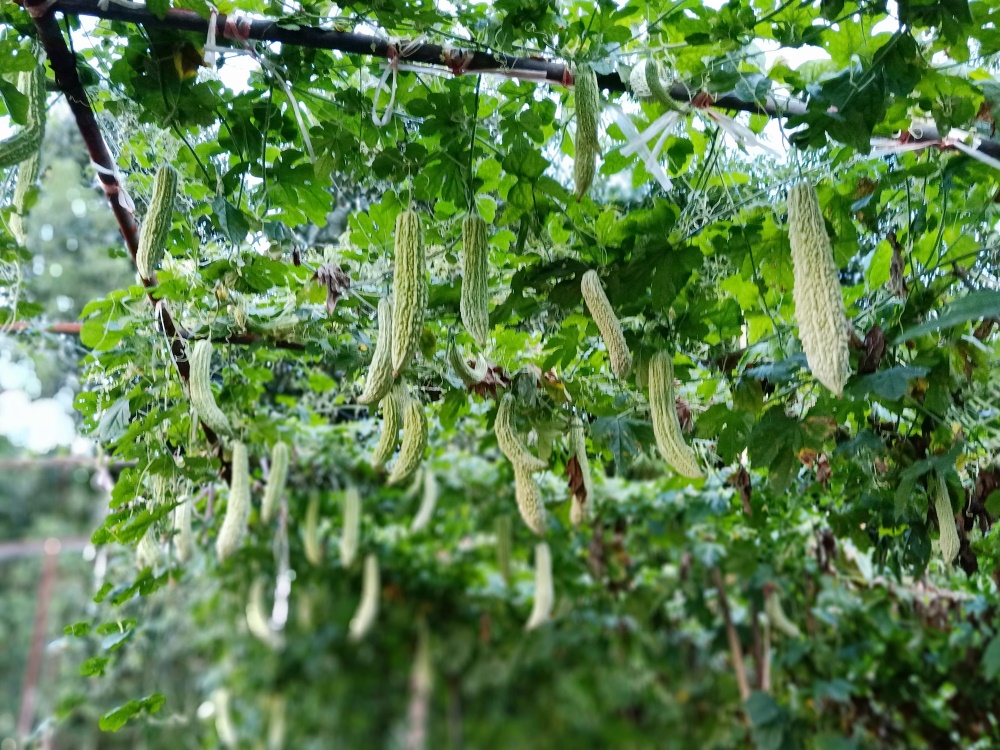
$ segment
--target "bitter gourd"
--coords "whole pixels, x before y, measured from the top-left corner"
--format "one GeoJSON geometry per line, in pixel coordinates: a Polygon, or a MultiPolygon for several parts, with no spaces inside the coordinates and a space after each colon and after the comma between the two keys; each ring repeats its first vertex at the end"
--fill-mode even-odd
{"type": "Polygon", "coordinates": [[[486,222],[477,214],[471,214],[464,219],[462,227],[463,252],[462,259],[462,276],[460,306],[461,318],[468,332],[480,346],[485,346],[489,338],[489,249],[486,222]]]}
{"type": "Polygon", "coordinates": [[[663,458],[678,474],[690,478],[701,478],[702,473],[694,453],[684,441],[678,419],[674,395],[672,359],[668,353],[662,351],[654,355],[649,364],[649,401],[654,432],[658,448],[663,458]]]}
{"type": "Polygon", "coordinates": [[[849,345],[850,333],[839,278],[839,272],[825,226],[816,191],[810,183],[802,182],[794,185],[788,196],[789,234],[794,276],[793,298],[802,346],[812,374],[826,387],[840,398],[849,373],[849,345]]]}
{"type": "Polygon", "coordinates": [[[220,562],[229,558],[239,547],[246,532],[250,511],[250,484],[248,455],[245,445],[238,441],[233,443],[232,451],[230,491],[223,523],[216,541],[216,551],[220,562]]]}
{"type": "Polygon", "coordinates": [[[625,377],[631,368],[632,360],[624,335],[622,327],[612,308],[596,271],[590,270],[584,274],[581,283],[581,292],[588,309],[604,340],[608,353],[612,371],[619,378],[625,377]]]}
{"type": "Polygon", "coordinates": [[[368,370],[364,391],[357,399],[358,403],[365,405],[377,403],[383,399],[392,387],[393,383],[392,349],[393,317],[392,301],[385,297],[380,300],[378,307],[378,336],[372,360],[368,370]]]}
{"type": "Polygon", "coordinates": [[[141,278],[147,280],[153,277],[165,251],[167,238],[170,230],[178,179],[177,171],[170,164],[165,164],[158,170],[154,180],[152,194],[147,212],[141,227],[138,247],[136,253],[136,265],[141,278]]]}
{"type": "Polygon", "coordinates": [[[394,281],[395,285],[395,295],[392,319],[392,335],[391,340],[393,376],[397,377],[408,365],[418,347],[423,330],[424,313],[427,300],[425,258],[419,216],[415,211],[407,210],[397,215],[394,247],[395,251],[394,281]]]}

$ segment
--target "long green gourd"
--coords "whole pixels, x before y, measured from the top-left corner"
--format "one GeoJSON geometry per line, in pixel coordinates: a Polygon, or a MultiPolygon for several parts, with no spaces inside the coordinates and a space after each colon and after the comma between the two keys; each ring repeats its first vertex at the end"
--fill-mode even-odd
{"type": "Polygon", "coordinates": [[[170,164],[165,164],[158,170],[154,180],[152,194],[146,215],[141,226],[138,247],[136,254],[136,265],[141,278],[147,280],[152,279],[165,251],[167,238],[171,227],[173,210],[178,181],[177,171],[170,164]]]}
{"type": "Polygon", "coordinates": [[[480,346],[485,346],[489,339],[489,247],[486,222],[477,214],[472,213],[463,220],[462,231],[463,248],[462,259],[462,278],[460,304],[461,318],[468,332],[480,346]]]}
{"type": "Polygon", "coordinates": [[[266,523],[271,521],[274,517],[286,484],[290,459],[289,445],[279,440],[273,446],[271,456],[270,470],[265,488],[261,509],[261,520],[266,523]]]}
{"type": "Polygon", "coordinates": [[[380,402],[392,388],[393,382],[392,353],[392,321],[393,311],[391,299],[384,297],[379,302],[377,315],[378,319],[378,336],[372,360],[367,373],[366,382],[363,392],[357,399],[359,404],[368,405],[380,402]]]}
{"type": "Polygon", "coordinates": [[[246,532],[250,513],[250,486],[248,454],[245,445],[241,442],[234,442],[232,450],[230,493],[224,518],[216,543],[216,551],[220,562],[227,560],[239,547],[246,532]]]}
{"type": "Polygon", "coordinates": [[[18,82],[18,90],[27,97],[28,104],[26,124],[10,136],[0,141],[0,169],[7,168],[24,161],[38,151],[44,134],[46,115],[45,67],[37,64],[32,70],[20,72],[18,82]]]}
{"type": "Polygon", "coordinates": [[[387,481],[390,486],[400,484],[411,478],[421,465],[428,442],[428,426],[424,406],[419,399],[411,397],[405,407],[403,419],[403,436],[400,448],[400,453],[387,481]]]}
{"type": "Polygon", "coordinates": [[[9,227],[12,235],[20,246],[24,246],[27,238],[24,222],[26,216],[27,198],[29,191],[33,188],[37,181],[40,169],[40,152],[36,150],[26,159],[20,163],[18,167],[13,198],[14,213],[10,216],[9,227]]]}
{"type": "Polygon", "coordinates": [[[672,359],[668,353],[662,351],[654,355],[649,365],[649,401],[654,433],[659,450],[664,459],[678,474],[690,478],[702,478],[702,473],[692,449],[685,443],[677,414],[674,395],[672,359]]]}
{"type": "Polygon", "coordinates": [[[789,217],[789,236],[794,275],[793,298],[800,339],[811,371],[822,384],[839,397],[850,373],[849,364],[849,346],[850,332],[839,277],[839,272],[825,225],[815,188],[809,182],[800,182],[791,189],[787,201],[789,217]]]}
{"type": "Polygon", "coordinates": [[[232,429],[226,416],[217,406],[211,387],[211,362],[213,349],[211,341],[207,339],[200,339],[194,343],[190,350],[189,359],[190,368],[189,383],[190,399],[200,419],[214,431],[227,435],[232,433],[232,429]]]}
{"type": "Polygon", "coordinates": [[[588,270],[584,275],[581,282],[581,292],[588,309],[604,340],[608,353],[612,371],[619,378],[625,377],[631,369],[632,359],[624,335],[622,327],[609,301],[596,271],[588,270]]]}
{"type": "Polygon", "coordinates": [[[574,143],[574,171],[575,195],[579,201],[588,192],[596,172],[596,160],[600,153],[598,134],[600,107],[600,95],[596,75],[590,66],[578,65],[574,71],[574,81],[576,112],[576,139],[574,143]]]}
{"type": "Polygon", "coordinates": [[[414,210],[400,212],[396,219],[394,280],[395,286],[391,344],[393,377],[398,377],[407,367],[418,348],[423,328],[424,313],[427,301],[425,258],[419,216],[414,210]]]}

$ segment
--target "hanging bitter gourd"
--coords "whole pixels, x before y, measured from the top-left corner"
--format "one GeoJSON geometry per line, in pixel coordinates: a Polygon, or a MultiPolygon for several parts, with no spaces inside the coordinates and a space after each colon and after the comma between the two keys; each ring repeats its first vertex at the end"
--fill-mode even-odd
{"type": "Polygon", "coordinates": [[[546,514],[541,489],[532,473],[515,465],[514,469],[515,485],[515,497],[519,512],[526,526],[537,535],[542,536],[546,533],[546,514]]]}
{"type": "Polygon", "coordinates": [[[672,359],[668,353],[662,351],[654,355],[649,364],[649,401],[655,438],[661,455],[674,471],[683,476],[690,478],[701,478],[702,473],[694,453],[684,441],[677,414],[674,395],[672,359]]]}
{"type": "Polygon", "coordinates": [[[543,470],[547,467],[546,463],[530,453],[522,443],[517,434],[514,422],[514,415],[515,397],[510,393],[506,393],[501,399],[495,420],[494,429],[499,448],[513,465],[514,469],[529,474],[543,470]]]}
{"type": "Polygon", "coordinates": [[[582,477],[583,483],[581,490],[573,493],[570,514],[571,523],[575,526],[579,526],[585,521],[594,505],[594,495],[589,463],[586,451],[586,438],[583,423],[579,416],[574,415],[570,426],[569,439],[571,456],[575,457],[582,477]]]}
{"type": "Polygon", "coordinates": [[[358,641],[364,638],[374,624],[378,614],[380,594],[380,575],[377,557],[373,554],[368,554],[365,559],[363,569],[362,594],[358,608],[350,623],[349,630],[351,640],[358,641]]]}
{"type": "Polygon", "coordinates": [[[318,492],[314,491],[310,498],[306,513],[305,522],[303,529],[303,543],[305,555],[308,562],[314,566],[319,566],[323,560],[323,544],[320,534],[319,523],[320,497],[318,492]]]}
{"type": "Polygon", "coordinates": [[[393,386],[392,348],[392,335],[393,331],[392,322],[393,317],[392,301],[387,297],[383,297],[379,302],[377,315],[378,319],[378,336],[372,360],[367,373],[366,382],[363,393],[357,399],[358,403],[365,405],[375,404],[382,400],[393,386]]]}
{"type": "Polygon", "coordinates": [[[174,542],[177,558],[181,562],[186,562],[193,554],[195,543],[192,528],[192,512],[193,498],[184,497],[172,512],[172,525],[174,533],[174,542]]]}
{"type": "Polygon", "coordinates": [[[792,187],[788,197],[789,235],[794,276],[793,298],[800,339],[811,371],[816,378],[839,398],[849,375],[849,346],[850,332],[839,279],[839,272],[824,222],[816,191],[811,183],[801,182],[792,187]]]}
{"type": "Polygon", "coordinates": [[[374,469],[382,469],[395,452],[399,442],[399,432],[402,427],[405,407],[409,397],[405,387],[401,382],[396,382],[380,403],[382,411],[382,427],[379,440],[373,452],[371,464],[374,469]]]}
{"type": "Polygon", "coordinates": [[[165,251],[167,239],[171,225],[178,180],[177,172],[170,164],[164,164],[157,172],[154,180],[152,193],[147,212],[141,227],[138,247],[136,253],[136,264],[140,277],[145,280],[152,279],[165,251]]]}
{"type": "Polygon", "coordinates": [[[541,542],[535,546],[535,590],[533,607],[526,625],[526,630],[532,630],[547,622],[551,617],[551,613],[554,601],[554,587],[552,575],[551,554],[547,543],[541,542]]]}
{"type": "Polygon", "coordinates": [[[345,490],[343,502],[343,528],[341,536],[340,549],[341,565],[346,568],[352,565],[357,553],[360,539],[361,497],[359,489],[352,484],[345,490]]]}
{"type": "Polygon", "coordinates": [[[244,444],[238,441],[233,443],[232,451],[230,492],[223,523],[216,541],[216,551],[220,562],[229,558],[239,547],[246,532],[250,511],[250,483],[248,454],[244,444]]]}
{"type": "Polygon", "coordinates": [[[486,222],[477,214],[471,213],[463,220],[462,231],[463,248],[462,261],[462,276],[460,306],[461,318],[468,332],[479,346],[485,346],[489,338],[489,247],[486,222]]]}
{"type": "Polygon", "coordinates": [[[0,141],[0,169],[7,168],[24,161],[38,151],[44,134],[46,113],[45,71],[43,65],[37,65],[30,70],[20,72],[18,80],[18,89],[28,100],[26,123],[12,135],[0,141]]]}
{"type": "Polygon", "coordinates": [[[419,509],[411,524],[410,532],[417,532],[423,530],[430,522],[435,508],[439,493],[439,489],[436,477],[432,469],[428,468],[423,472],[422,483],[422,497],[419,509]]]}
{"type": "Polygon", "coordinates": [[[943,560],[949,566],[957,556],[960,550],[960,541],[952,505],[944,473],[937,473],[935,504],[935,512],[937,516],[940,531],[939,544],[943,560]]]}
{"type": "Polygon", "coordinates": [[[395,251],[394,280],[395,285],[391,343],[393,376],[397,377],[408,365],[418,347],[423,330],[424,313],[427,299],[425,259],[419,215],[414,210],[406,210],[397,215],[394,247],[395,251]]]}
{"type": "Polygon", "coordinates": [[[598,134],[600,111],[600,95],[596,75],[589,65],[578,65],[574,71],[574,80],[576,115],[576,138],[574,144],[574,169],[575,195],[579,201],[588,192],[596,172],[596,161],[600,153],[598,134]]]}
{"type": "Polygon", "coordinates": [[[231,434],[232,430],[227,417],[217,406],[211,387],[211,362],[213,349],[211,341],[207,339],[200,339],[190,348],[189,361],[190,366],[189,387],[190,399],[201,421],[214,431],[225,434],[231,434]]]}
{"type": "Polygon", "coordinates": [[[13,198],[13,205],[14,211],[10,217],[9,226],[11,234],[20,246],[24,246],[26,242],[26,233],[24,223],[27,211],[27,197],[29,192],[36,184],[40,169],[40,151],[34,151],[29,157],[20,163],[18,167],[13,198]]]}
{"type": "Polygon", "coordinates": [[[400,452],[386,483],[393,485],[402,483],[409,479],[421,465],[428,442],[428,426],[424,406],[419,399],[411,397],[405,407],[403,419],[403,436],[400,448],[400,452]]]}
{"type": "Polygon", "coordinates": [[[281,441],[277,441],[272,448],[270,467],[261,507],[261,520],[266,523],[271,521],[277,509],[286,484],[290,458],[289,446],[281,441]]]}
{"type": "Polygon", "coordinates": [[[470,367],[453,337],[449,343],[447,356],[449,363],[456,374],[466,386],[472,386],[481,383],[487,375],[489,368],[488,362],[484,356],[480,355],[474,368],[470,367]]]}
{"type": "Polygon", "coordinates": [[[273,648],[279,648],[283,642],[282,636],[271,627],[270,621],[265,602],[265,579],[258,576],[251,585],[245,610],[248,629],[254,637],[273,648]]]}
{"type": "Polygon", "coordinates": [[[617,377],[624,378],[632,367],[632,358],[625,339],[622,327],[613,310],[596,271],[590,270],[584,274],[581,283],[581,292],[588,309],[601,334],[607,349],[612,371],[617,377]]]}
{"type": "Polygon", "coordinates": [[[765,601],[765,613],[771,626],[788,637],[797,639],[801,637],[801,631],[786,615],[782,607],[778,588],[773,584],[766,584],[764,593],[765,601]]]}

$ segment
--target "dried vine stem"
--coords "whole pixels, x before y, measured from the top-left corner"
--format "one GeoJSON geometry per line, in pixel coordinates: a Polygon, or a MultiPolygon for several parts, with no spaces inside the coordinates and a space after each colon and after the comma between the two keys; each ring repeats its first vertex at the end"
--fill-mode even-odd
{"type": "Polygon", "coordinates": [[[723,617],[735,675],[742,703],[750,697],[750,689],[742,649],[737,631],[733,622],[725,591],[725,587],[722,575],[718,568],[712,568],[712,579],[717,592],[720,610],[723,617]]]}
{"type": "MultiPolygon", "coordinates": [[[[273,20],[253,20],[243,16],[219,14],[216,28],[227,29],[227,20],[237,25],[241,39],[267,41],[383,58],[398,57],[400,61],[447,68],[455,75],[500,73],[550,84],[569,86],[573,83],[572,73],[566,64],[535,57],[526,58],[500,53],[457,48],[405,40],[394,43],[383,37],[298,25],[292,28],[282,27],[273,20]]],[[[57,0],[50,5],[34,0],[14,0],[26,8],[45,8],[50,11],[57,10],[69,15],[82,15],[123,22],[207,34],[210,22],[193,11],[172,8],[161,18],[145,9],[126,7],[112,3],[101,9],[99,0],[57,0]]],[[[719,109],[749,112],[779,118],[807,113],[808,108],[805,102],[795,98],[769,95],[759,100],[745,100],[732,91],[711,98],[711,105],[719,109]]],[[[677,102],[690,103],[696,96],[704,100],[705,94],[678,82],[666,91],[677,102]]],[[[618,73],[597,75],[599,88],[615,92],[628,91],[628,86],[618,73]]],[[[941,136],[934,124],[921,125],[921,132],[909,134],[909,142],[938,142],[941,136]]],[[[976,150],[995,158],[1000,158],[1000,142],[982,139],[977,141],[976,150]]],[[[220,37],[219,43],[229,43],[220,37]]]]}

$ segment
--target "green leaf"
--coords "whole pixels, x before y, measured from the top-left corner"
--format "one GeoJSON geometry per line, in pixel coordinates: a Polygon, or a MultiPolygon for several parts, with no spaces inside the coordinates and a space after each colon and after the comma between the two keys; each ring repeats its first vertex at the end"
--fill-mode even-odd
{"type": "Polygon", "coordinates": [[[1000,673],[1000,634],[996,634],[992,639],[983,653],[982,663],[984,674],[988,680],[995,680],[1000,673]]]}
{"type": "Polygon", "coordinates": [[[16,86],[0,77],[0,95],[12,120],[19,125],[25,125],[27,121],[28,100],[26,96],[18,90],[16,86]]]}
{"type": "Polygon", "coordinates": [[[76,637],[82,637],[88,635],[91,629],[91,625],[89,623],[81,621],[65,627],[63,631],[65,635],[76,637]]]}
{"type": "Polygon", "coordinates": [[[79,669],[81,676],[103,676],[111,657],[93,657],[83,662],[79,669]]]}
{"type": "Polygon", "coordinates": [[[986,511],[991,515],[996,516],[1000,516],[1000,490],[995,490],[989,494],[985,502],[986,511]]]}
{"type": "Polygon", "coordinates": [[[653,442],[651,436],[652,428],[650,423],[620,416],[602,417],[595,420],[591,427],[593,437],[607,446],[612,453],[618,472],[624,471],[634,458],[638,455],[643,442],[649,443],[653,442]]]}
{"type": "Polygon", "coordinates": [[[224,196],[219,195],[212,202],[213,215],[222,231],[233,244],[239,246],[244,242],[250,229],[250,223],[242,211],[231,203],[224,196]]]}
{"type": "Polygon", "coordinates": [[[888,401],[897,401],[905,396],[909,387],[909,380],[926,376],[930,368],[913,366],[897,366],[868,375],[862,376],[852,380],[845,390],[853,396],[860,397],[871,394],[888,401]]]}
{"type": "Polygon", "coordinates": [[[897,345],[926,334],[956,326],[963,323],[988,317],[1000,316],[1000,291],[988,290],[981,290],[970,293],[941,309],[936,317],[922,324],[906,330],[897,337],[893,343],[897,345]]]}
{"type": "Polygon", "coordinates": [[[164,694],[156,693],[141,699],[131,701],[110,711],[102,716],[99,721],[99,728],[104,731],[117,732],[133,717],[145,710],[150,714],[155,714],[161,709],[165,702],[164,694]]]}

